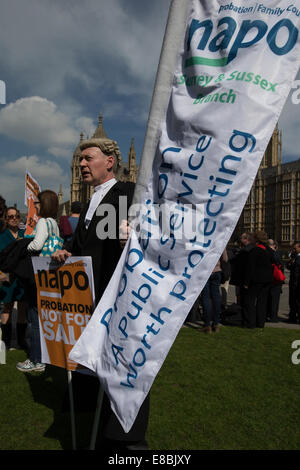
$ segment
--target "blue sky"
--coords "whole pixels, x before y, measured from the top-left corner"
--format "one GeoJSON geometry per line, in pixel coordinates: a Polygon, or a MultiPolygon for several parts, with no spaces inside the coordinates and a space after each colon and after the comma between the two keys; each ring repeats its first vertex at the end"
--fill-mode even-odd
{"type": "MultiPolygon", "coordinates": [[[[0,105],[0,192],[9,204],[17,203],[20,209],[24,209],[24,175],[27,167],[44,189],[50,188],[58,192],[59,184],[63,185],[63,199],[68,201],[70,186],[70,168],[73,151],[79,141],[80,132],[90,136],[97,126],[99,113],[103,113],[103,124],[108,136],[118,141],[124,161],[127,161],[131,138],[134,137],[138,160],[141,155],[157,67],[169,8],[170,0],[76,0],[2,0],[0,8],[0,79],[6,83],[6,105],[0,105]]],[[[298,140],[300,117],[300,105],[292,104],[291,91],[278,125],[283,132],[283,161],[299,159],[298,140]]]]}

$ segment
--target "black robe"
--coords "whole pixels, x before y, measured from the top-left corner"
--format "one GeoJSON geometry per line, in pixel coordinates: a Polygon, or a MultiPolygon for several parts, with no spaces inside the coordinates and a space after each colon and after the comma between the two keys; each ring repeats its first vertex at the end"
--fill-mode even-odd
{"type": "MultiPolygon", "coordinates": [[[[97,235],[97,227],[100,222],[107,218],[107,214],[100,216],[96,216],[96,210],[87,230],[85,227],[84,219],[88,208],[88,203],[84,208],[81,214],[72,240],[63,246],[75,256],[91,256],[92,260],[95,290],[95,305],[97,305],[113,273],[121,255],[122,251],[119,238],[119,227],[121,220],[119,220],[120,207],[119,206],[119,197],[124,196],[128,197],[126,203],[127,207],[126,212],[131,204],[134,191],[134,183],[127,183],[117,182],[109,191],[101,201],[99,207],[105,204],[111,204],[114,208],[116,212],[115,227],[116,238],[99,239],[97,235]]],[[[109,401],[105,393],[101,413],[101,434],[106,438],[121,441],[141,441],[144,439],[148,421],[149,409],[149,395],[147,396],[129,433],[124,432],[117,418],[110,408],[109,401]]],[[[78,400],[74,396],[75,408],[77,401],[79,408],[81,402],[89,401],[94,408],[97,389],[92,377],[88,378],[81,374],[76,373],[73,380],[74,392],[77,389],[79,395],[78,400]]]]}
{"type": "Polygon", "coordinates": [[[73,256],[91,256],[92,260],[95,291],[95,304],[97,305],[116,267],[122,252],[119,239],[119,226],[121,221],[119,221],[119,197],[126,196],[127,200],[124,215],[127,216],[128,209],[132,201],[134,189],[134,183],[127,183],[117,182],[109,191],[105,196],[98,207],[108,204],[112,206],[115,211],[114,227],[111,227],[112,235],[116,234],[116,238],[110,238],[100,239],[97,235],[97,225],[99,230],[102,222],[108,220],[107,213],[101,216],[97,216],[96,211],[87,229],[86,230],[84,220],[89,204],[86,205],[81,213],[72,241],[65,243],[64,248],[71,252],[73,256]]]}

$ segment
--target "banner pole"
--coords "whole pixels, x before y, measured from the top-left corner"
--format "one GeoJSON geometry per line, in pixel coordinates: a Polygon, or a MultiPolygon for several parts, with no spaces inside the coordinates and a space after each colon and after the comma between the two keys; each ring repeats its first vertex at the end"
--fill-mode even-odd
{"type": "Polygon", "coordinates": [[[164,38],[155,81],[154,88],[148,119],[143,149],[132,204],[137,204],[141,203],[141,198],[147,187],[151,174],[153,162],[159,138],[159,129],[167,108],[171,91],[174,74],[175,64],[186,26],[185,21],[187,10],[190,0],[172,0],[169,11],[164,38]]]}
{"type": "Polygon", "coordinates": [[[95,446],[98,429],[100,419],[102,404],[103,400],[104,392],[101,386],[100,385],[98,396],[97,403],[94,420],[92,434],[90,445],[90,450],[95,450],[95,446]]]}
{"type": "Polygon", "coordinates": [[[68,384],[69,393],[70,407],[71,426],[72,438],[72,449],[76,451],[76,439],[75,420],[74,402],[73,398],[72,379],[72,372],[69,370],[67,370],[68,384]]]}

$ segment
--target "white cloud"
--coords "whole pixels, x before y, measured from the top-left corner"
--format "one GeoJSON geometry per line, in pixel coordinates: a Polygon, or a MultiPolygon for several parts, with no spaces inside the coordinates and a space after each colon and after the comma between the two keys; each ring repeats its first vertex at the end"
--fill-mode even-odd
{"type": "Polygon", "coordinates": [[[70,116],[58,110],[57,106],[52,102],[44,98],[37,96],[26,98],[22,98],[13,103],[9,104],[0,111],[0,133],[14,140],[24,142],[33,146],[41,146],[48,150],[49,153],[59,157],[71,157],[74,146],[79,140],[80,132],[90,130],[94,127],[92,119],[85,117],[77,118],[73,123],[70,116]]]}
{"type": "Polygon", "coordinates": [[[4,136],[14,141],[26,143],[26,157],[19,153],[14,163],[5,159],[10,142],[2,138],[0,156],[2,171],[0,177],[1,192],[12,202],[23,200],[25,166],[29,169],[44,188],[52,184],[51,189],[58,190],[59,183],[64,185],[65,200],[69,197],[70,167],[73,151],[79,141],[81,131],[86,135],[92,135],[95,130],[99,113],[103,113],[104,126],[109,135],[114,135],[114,129],[106,128],[106,117],[115,123],[118,142],[118,127],[122,127],[123,153],[127,152],[127,144],[132,136],[143,138],[145,130],[140,128],[146,121],[170,0],[153,0],[147,3],[136,0],[52,0],[47,2],[38,0],[2,0],[0,23],[1,78],[7,85],[7,105],[0,109],[0,138],[4,136]],[[127,140],[125,128],[128,123],[131,133],[127,140]],[[138,122],[137,136],[131,127],[138,122]]]}
{"type": "Polygon", "coordinates": [[[58,163],[48,160],[42,160],[37,156],[33,155],[28,157],[23,156],[13,161],[9,161],[3,164],[2,163],[2,168],[16,175],[25,175],[27,168],[37,180],[44,180],[42,181],[54,180],[56,184],[58,180],[61,181],[63,177],[63,171],[61,167],[58,163]]]}
{"type": "Polygon", "coordinates": [[[71,126],[70,119],[67,115],[59,111],[54,103],[44,98],[37,96],[26,98],[21,98],[14,103],[10,103],[0,111],[0,132],[5,135],[13,139],[35,145],[41,145],[47,147],[51,145],[71,145],[76,139],[77,135],[75,131],[71,126]]]}
{"type": "MultiPolygon", "coordinates": [[[[114,93],[151,96],[170,0],[153,0],[150,5],[139,6],[140,1],[130,0],[130,6],[125,0],[96,0],[64,2],[59,1],[43,2],[39,0],[3,0],[1,4],[0,35],[2,68],[15,83],[10,85],[20,91],[19,96],[31,94],[33,88],[36,94],[47,97],[57,103],[71,96],[77,102],[81,100],[80,93],[84,90],[91,92],[110,89],[114,93]]],[[[104,92],[102,98],[107,97],[104,92]]]]}
{"type": "MultiPolygon", "coordinates": [[[[85,117],[81,117],[77,119],[76,119],[74,123],[77,129],[84,133],[84,137],[88,135],[91,136],[95,131],[95,124],[93,120],[93,119],[85,117]]],[[[75,142],[76,143],[78,139],[78,135],[77,138],[75,142]]]]}
{"type": "Polygon", "coordinates": [[[72,155],[70,149],[65,149],[61,147],[52,146],[48,148],[48,153],[49,153],[54,156],[60,158],[58,157],[66,158],[70,159],[72,155]]]}
{"type": "Polygon", "coordinates": [[[1,164],[2,172],[1,170],[0,180],[1,194],[10,204],[17,203],[19,208],[22,210],[23,206],[25,186],[25,173],[28,169],[32,175],[38,182],[42,189],[51,189],[57,192],[61,184],[63,187],[63,200],[67,200],[69,197],[70,185],[70,174],[68,170],[67,174],[60,165],[52,160],[48,160],[35,155],[23,156],[14,160],[5,161],[2,157],[1,164]]]}

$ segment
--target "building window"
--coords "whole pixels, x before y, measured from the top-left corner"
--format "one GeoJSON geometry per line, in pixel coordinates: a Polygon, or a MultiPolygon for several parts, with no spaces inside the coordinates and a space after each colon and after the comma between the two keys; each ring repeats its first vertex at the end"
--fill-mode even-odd
{"type": "Polygon", "coordinates": [[[289,241],[290,239],[290,227],[288,226],[283,226],[282,229],[282,241],[289,241]]]}
{"type": "Polygon", "coordinates": [[[293,199],[295,198],[296,188],[295,182],[293,180],[292,184],[291,193],[291,198],[293,199]]]}
{"type": "Polygon", "coordinates": [[[291,219],[294,220],[295,218],[296,213],[295,209],[295,205],[293,204],[291,208],[291,219]]]}
{"type": "Polygon", "coordinates": [[[288,199],[288,200],[290,199],[291,191],[291,186],[290,182],[286,182],[288,183],[283,183],[282,190],[282,198],[286,200],[288,199]]]}
{"type": "Polygon", "coordinates": [[[284,205],[282,208],[282,220],[290,220],[290,206],[288,205],[284,205]]]}
{"type": "Polygon", "coordinates": [[[291,230],[291,239],[294,240],[295,238],[295,227],[296,226],[292,225],[291,230]]]}
{"type": "Polygon", "coordinates": [[[249,210],[245,210],[244,215],[244,222],[245,224],[249,224],[251,221],[250,216],[250,212],[249,210]]]}

